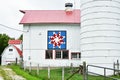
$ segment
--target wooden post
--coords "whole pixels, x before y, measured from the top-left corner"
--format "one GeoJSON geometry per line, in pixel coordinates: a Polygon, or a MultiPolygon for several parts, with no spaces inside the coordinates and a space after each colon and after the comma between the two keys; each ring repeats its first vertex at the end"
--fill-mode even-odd
{"type": "Polygon", "coordinates": [[[74,69],[73,68],[73,64],[72,62],[70,66],[71,68],[71,73],[75,72],[73,71],[74,69]]]}
{"type": "Polygon", "coordinates": [[[88,66],[86,66],[86,80],[88,80],[88,66]]]}
{"type": "Polygon", "coordinates": [[[104,80],[106,80],[106,68],[104,68],[104,80]]]}
{"type": "Polygon", "coordinates": [[[37,75],[39,75],[39,63],[37,66],[37,75]]]}
{"type": "Polygon", "coordinates": [[[86,62],[83,62],[83,80],[87,80],[86,71],[86,62]]]}
{"type": "MultiPolygon", "coordinates": [[[[118,59],[118,70],[120,70],[120,64],[118,59]]],[[[120,75],[120,71],[118,71],[119,77],[120,75]]]]}
{"type": "Polygon", "coordinates": [[[29,72],[31,72],[31,63],[30,61],[29,72]]]}
{"type": "Polygon", "coordinates": [[[20,57],[20,66],[23,70],[24,65],[23,67],[23,57],[20,57]]]}
{"type": "Polygon", "coordinates": [[[50,66],[48,66],[48,79],[50,79],[50,66]]]}
{"type": "Polygon", "coordinates": [[[114,61],[113,66],[114,71],[113,75],[115,76],[115,63],[114,61]]]}
{"type": "Polygon", "coordinates": [[[24,72],[26,69],[26,61],[24,61],[23,65],[24,63],[24,72]]]}
{"type": "Polygon", "coordinates": [[[15,60],[16,61],[15,63],[17,66],[18,61],[17,56],[15,60]]]}
{"type": "Polygon", "coordinates": [[[119,76],[119,61],[117,59],[117,71],[118,69],[117,73],[119,76]]]}
{"type": "Polygon", "coordinates": [[[62,80],[64,80],[64,67],[62,67],[62,80]]]}

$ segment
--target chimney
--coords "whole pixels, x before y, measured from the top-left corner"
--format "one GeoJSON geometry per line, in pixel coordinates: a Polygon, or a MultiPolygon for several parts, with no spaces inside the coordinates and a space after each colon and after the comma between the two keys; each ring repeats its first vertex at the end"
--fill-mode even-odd
{"type": "Polygon", "coordinates": [[[67,14],[72,14],[73,8],[72,10],[73,4],[74,3],[65,3],[66,10],[65,8],[65,10],[67,14]]]}

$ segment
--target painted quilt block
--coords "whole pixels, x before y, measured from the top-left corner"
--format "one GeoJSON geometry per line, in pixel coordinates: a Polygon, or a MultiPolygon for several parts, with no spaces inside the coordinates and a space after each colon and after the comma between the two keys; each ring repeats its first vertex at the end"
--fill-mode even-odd
{"type": "Polygon", "coordinates": [[[48,49],[66,49],[66,31],[48,31],[48,49]]]}

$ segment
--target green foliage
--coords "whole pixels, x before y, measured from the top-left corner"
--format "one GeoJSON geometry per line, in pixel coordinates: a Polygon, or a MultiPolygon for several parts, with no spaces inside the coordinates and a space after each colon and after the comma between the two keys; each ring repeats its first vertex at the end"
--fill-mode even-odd
{"type": "Polygon", "coordinates": [[[19,40],[23,40],[23,34],[17,39],[19,40]]]}
{"type": "Polygon", "coordinates": [[[0,34],[0,56],[5,48],[6,47],[8,46],[8,42],[10,38],[11,39],[8,35],[4,34],[0,34]]]}

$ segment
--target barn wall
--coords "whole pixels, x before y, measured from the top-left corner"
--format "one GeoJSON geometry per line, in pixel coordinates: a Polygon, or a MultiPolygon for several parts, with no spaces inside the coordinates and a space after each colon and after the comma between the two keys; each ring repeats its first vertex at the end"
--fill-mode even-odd
{"type": "MultiPolygon", "coordinates": [[[[6,47],[2,54],[2,61],[1,65],[7,65],[9,63],[15,62],[17,57],[18,61],[21,59],[20,58],[20,57],[16,49],[12,46],[7,46],[9,47],[6,47]],[[13,51],[9,51],[9,49],[13,49],[13,51]]],[[[18,63],[19,63],[20,62],[18,62],[18,63]]]]}
{"type": "Polygon", "coordinates": [[[67,45],[67,50],[69,50],[69,53],[74,52],[80,52],[80,25],[78,24],[35,24],[31,25],[24,25],[24,31],[28,31],[23,34],[23,51],[24,61],[30,61],[36,63],[40,63],[45,66],[48,65],[53,65],[54,63],[54,66],[66,65],[70,65],[70,63],[73,63],[79,65],[80,61],[81,60],[71,60],[71,58],[69,59],[61,59],[63,60],[58,59],[54,59],[50,60],[51,59],[45,59],[45,50],[47,50],[47,33],[49,30],[53,30],[53,31],[57,30],[61,31],[63,30],[67,32],[67,42],[66,47],[67,45]]]}

